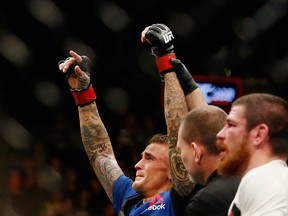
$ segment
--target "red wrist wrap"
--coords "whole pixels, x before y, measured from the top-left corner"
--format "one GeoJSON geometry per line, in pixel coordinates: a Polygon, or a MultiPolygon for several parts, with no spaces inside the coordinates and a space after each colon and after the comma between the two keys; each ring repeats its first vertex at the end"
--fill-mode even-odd
{"type": "Polygon", "coordinates": [[[82,91],[71,91],[73,97],[76,104],[77,105],[82,105],[87,104],[93,102],[96,98],[97,97],[92,86],[86,90],[82,91]]]}
{"type": "Polygon", "coordinates": [[[172,58],[176,58],[176,57],[175,53],[171,53],[169,54],[168,54],[158,58],[156,58],[156,63],[158,70],[159,73],[162,73],[168,70],[173,68],[172,64],[170,63],[170,59],[172,58]]]}

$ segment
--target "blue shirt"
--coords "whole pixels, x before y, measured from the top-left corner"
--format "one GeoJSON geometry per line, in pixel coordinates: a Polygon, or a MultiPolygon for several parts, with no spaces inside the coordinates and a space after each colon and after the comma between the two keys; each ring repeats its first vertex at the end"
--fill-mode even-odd
{"type": "MultiPolygon", "coordinates": [[[[134,205],[131,210],[129,215],[132,216],[144,215],[161,216],[175,216],[171,201],[171,190],[165,192],[163,192],[151,198],[151,199],[140,205],[134,205]]],[[[133,181],[129,178],[124,175],[121,175],[114,184],[113,191],[114,210],[118,213],[121,209],[122,205],[128,197],[134,196],[138,194],[132,187],[132,185],[133,181]]]]}

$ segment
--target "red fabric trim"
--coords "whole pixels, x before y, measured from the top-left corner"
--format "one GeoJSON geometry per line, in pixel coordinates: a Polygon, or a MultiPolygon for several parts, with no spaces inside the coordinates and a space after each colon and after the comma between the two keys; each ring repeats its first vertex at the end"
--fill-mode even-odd
{"type": "Polygon", "coordinates": [[[168,54],[158,58],[156,58],[156,63],[158,70],[159,73],[161,73],[174,67],[172,65],[170,62],[171,57],[172,58],[176,58],[176,57],[175,53],[171,53],[169,54],[168,54]]]}
{"type": "Polygon", "coordinates": [[[89,89],[82,91],[71,91],[73,97],[76,104],[77,105],[81,105],[93,102],[96,98],[97,97],[94,91],[93,87],[90,87],[89,89]]]}

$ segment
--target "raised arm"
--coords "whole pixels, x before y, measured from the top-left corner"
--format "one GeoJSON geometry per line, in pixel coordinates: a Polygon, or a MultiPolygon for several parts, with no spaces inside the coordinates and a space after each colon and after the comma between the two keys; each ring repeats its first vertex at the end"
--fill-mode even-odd
{"type": "Polygon", "coordinates": [[[173,186],[179,195],[183,196],[188,194],[193,190],[194,186],[188,177],[188,174],[183,164],[177,146],[178,132],[181,120],[187,114],[188,110],[183,91],[180,85],[175,72],[171,72],[164,75],[165,84],[164,95],[164,111],[167,128],[168,135],[169,139],[169,148],[170,168],[173,186]]]}
{"type": "Polygon", "coordinates": [[[195,108],[203,105],[207,105],[207,102],[204,95],[202,93],[192,76],[184,64],[178,59],[171,59],[170,61],[173,66],[174,69],[177,74],[177,76],[182,88],[185,95],[186,102],[188,106],[189,111],[195,108]]]}
{"type": "Polygon", "coordinates": [[[78,55],[75,51],[70,51],[71,58],[70,56],[65,60],[59,62],[59,70],[65,73],[71,92],[78,107],[80,124],[80,130],[84,148],[96,175],[106,192],[111,202],[113,203],[112,193],[113,185],[119,176],[123,174],[123,172],[116,161],[110,139],[107,131],[103,123],[99,114],[95,100],[97,99],[91,81],[91,76],[93,72],[93,67],[92,63],[88,57],[78,55]]]}
{"type": "Polygon", "coordinates": [[[164,96],[164,107],[166,123],[170,141],[169,148],[169,155],[171,163],[171,173],[173,181],[174,188],[180,196],[184,196],[189,194],[193,189],[195,185],[188,178],[188,174],[183,165],[181,158],[180,153],[177,147],[178,131],[180,126],[180,122],[185,116],[189,111],[203,105],[207,105],[207,103],[204,96],[201,92],[193,78],[185,66],[180,60],[171,58],[170,61],[172,65],[175,72],[165,73],[164,78],[165,85],[164,96]]]}
{"type": "Polygon", "coordinates": [[[160,76],[164,77],[164,110],[168,136],[169,138],[169,149],[170,171],[172,179],[173,187],[178,194],[183,196],[188,194],[194,189],[194,184],[190,180],[187,172],[182,162],[180,155],[176,146],[177,145],[178,131],[181,119],[185,116],[188,110],[183,91],[180,85],[176,74],[170,60],[171,59],[176,57],[174,50],[173,40],[174,36],[168,27],[162,24],[153,24],[153,25],[146,27],[141,34],[141,41],[151,43],[151,51],[155,58],[156,63],[160,76]]]}

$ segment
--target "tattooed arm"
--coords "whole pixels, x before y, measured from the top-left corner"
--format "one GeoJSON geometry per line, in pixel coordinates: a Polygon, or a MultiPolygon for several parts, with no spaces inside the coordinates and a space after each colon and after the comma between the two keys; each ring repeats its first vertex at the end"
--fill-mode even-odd
{"type": "Polygon", "coordinates": [[[176,146],[178,137],[178,131],[181,121],[188,111],[188,109],[183,91],[178,81],[176,73],[172,72],[164,74],[165,85],[164,96],[164,109],[168,135],[169,139],[169,149],[170,169],[172,180],[173,186],[175,190],[179,195],[183,196],[187,195],[192,191],[194,187],[194,183],[189,180],[188,174],[182,162],[179,151],[176,146]]]}
{"type": "Polygon", "coordinates": [[[174,37],[169,27],[163,24],[157,23],[146,27],[141,33],[141,42],[147,42],[151,47],[151,51],[154,56],[158,71],[164,79],[165,86],[164,95],[164,109],[168,135],[169,139],[169,149],[170,171],[174,188],[179,195],[187,195],[193,190],[194,185],[190,180],[187,172],[181,160],[180,153],[177,149],[178,130],[182,119],[187,113],[189,107],[189,110],[205,103],[205,99],[197,87],[195,82],[183,67],[183,65],[180,60],[176,59],[173,42],[174,37]]]}
{"type": "Polygon", "coordinates": [[[195,185],[190,180],[187,172],[183,164],[181,159],[179,150],[177,148],[178,131],[180,126],[180,122],[187,113],[189,111],[199,106],[207,105],[207,103],[204,96],[201,92],[193,78],[183,63],[178,59],[173,59],[172,57],[170,61],[173,66],[173,68],[176,73],[166,73],[164,76],[165,88],[164,104],[165,112],[165,116],[169,139],[169,153],[171,174],[173,182],[173,186],[176,191],[179,195],[184,196],[190,193],[193,189],[195,185]]]}
{"type": "Polygon", "coordinates": [[[84,106],[78,106],[79,114],[81,135],[84,147],[91,164],[96,175],[106,192],[108,196],[113,204],[112,193],[113,185],[119,176],[123,174],[123,172],[119,166],[115,158],[113,151],[112,145],[105,127],[98,112],[96,103],[94,102],[84,106]]]}
{"type": "Polygon", "coordinates": [[[113,151],[110,139],[105,127],[99,115],[95,100],[96,100],[96,95],[92,86],[91,79],[93,71],[93,65],[90,59],[86,56],[79,56],[75,51],[70,51],[70,56],[65,60],[63,60],[58,63],[60,71],[64,73],[68,82],[72,95],[78,107],[80,124],[80,128],[82,140],[85,150],[96,175],[106,192],[111,202],[113,203],[112,190],[115,182],[119,176],[123,174],[123,173],[116,160],[113,151]]]}

